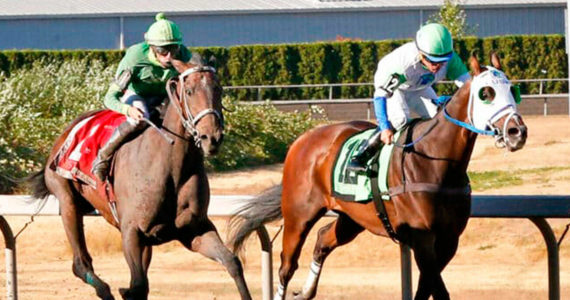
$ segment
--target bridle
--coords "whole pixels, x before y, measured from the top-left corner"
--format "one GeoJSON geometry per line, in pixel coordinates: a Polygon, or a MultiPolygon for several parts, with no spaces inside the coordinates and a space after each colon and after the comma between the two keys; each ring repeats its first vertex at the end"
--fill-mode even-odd
{"type": "Polygon", "coordinates": [[[454,124],[465,128],[478,134],[494,136],[496,146],[500,148],[505,146],[508,141],[507,129],[508,124],[512,120],[520,126],[521,117],[516,108],[515,101],[507,100],[500,104],[497,110],[487,117],[484,128],[475,124],[473,112],[474,104],[477,98],[476,94],[479,89],[485,86],[489,86],[499,90],[506,90],[510,92],[502,91],[505,97],[513,98],[509,88],[511,84],[506,77],[493,77],[492,74],[499,74],[500,71],[487,65],[487,69],[474,77],[471,83],[467,115],[469,122],[463,122],[451,117],[444,106],[443,112],[446,119],[454,124]],[[494,121],[506,116],[502,129],[494,125],[494,121]]]}
{"type": "Polygon", "coordinates": [[[201,144],[200,133],[196,126],[202,118],[209,114],[212,114],[218,119],[223,129],[224,125],[222,114],[218,110],[211,108],[204,109],[194,116],[190,109],[188,98],[188,94],[186,93],[185,78],[191,74],[199,72],[210,72],[215,74],[216,72],[215,68],[208,66],[197,66],[187,69],[178,76],[178,83],[175,77],[169,80],[168,80],[166,89],[170,101],[175,107],[184,128],[192,137],[196,146],[200,148],[201,144]],[[177,100],[173,93],[178,85],[178,94],[180,98],[180,101],[177,100]]]}

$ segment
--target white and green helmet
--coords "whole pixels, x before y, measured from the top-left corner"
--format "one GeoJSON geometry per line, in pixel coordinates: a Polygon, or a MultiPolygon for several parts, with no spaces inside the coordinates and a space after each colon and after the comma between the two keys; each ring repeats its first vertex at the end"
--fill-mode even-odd
{"type": "Polygon", "coordinates": [[[158,13],[155,18],[156,20],[149,28],[144,36],[146,41],[149,45],[158,46],[164,46],[174,44],[181,44],[182,40],[182,35],[178,26],[173,22],[167,19],[163,13],[158,13]]]}
{"type": "Polygon", "coordinates": [[[445,62],[450,60],[453,52],[453,42],[452,37],[448,29],[440,24],[433,23],[422,26],[417,32],[415,42],[420,53],[427,57],[427,59],[433,62],[445,62]]]}

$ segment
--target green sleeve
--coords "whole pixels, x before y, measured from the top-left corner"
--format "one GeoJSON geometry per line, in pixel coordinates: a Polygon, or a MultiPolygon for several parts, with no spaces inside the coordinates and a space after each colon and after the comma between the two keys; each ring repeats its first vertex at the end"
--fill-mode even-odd
{"type": "Polygon", "coordinates": [[[459,57],[454,51],[451,59],[448,64],[448,67],[446,77],[450,80],[454,80],[458,78],[462,75],[468,72],[467,68],[459,57]]]}
{"type": "Polygon", "coordinates": [[[120,100],[129,83],[131,78],[130,76],[123,82],[125,80],[122,76],[127,70],[132,73],[137,60],[138,56],[142,55],[138,45],[135,45],[128,49],[125,55],[118,65],[115,77],[106,94],[104,100],[104,105],[109,109],[126,115],[130,105],[121,102],[120,100]]]}
{"type": "Polygon", "coordinates": [[[110,86],[105,96],[104,100],[104,104],[107,108],[120,113],[127,115],[128,109],[129,109],[129,105],[121,102],[120,99],[124,93],[114,81],[110,86]]]}

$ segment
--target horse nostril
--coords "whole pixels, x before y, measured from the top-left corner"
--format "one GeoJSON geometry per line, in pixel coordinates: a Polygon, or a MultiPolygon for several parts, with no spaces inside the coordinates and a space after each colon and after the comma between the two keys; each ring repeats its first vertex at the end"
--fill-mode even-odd
{"type": "Polygon", "coordinates": [[[520,136],[521,132],[520,132],[519,128],[515,127],[513,127],[508,129],[507,134],[510,136],[520,136]]]}

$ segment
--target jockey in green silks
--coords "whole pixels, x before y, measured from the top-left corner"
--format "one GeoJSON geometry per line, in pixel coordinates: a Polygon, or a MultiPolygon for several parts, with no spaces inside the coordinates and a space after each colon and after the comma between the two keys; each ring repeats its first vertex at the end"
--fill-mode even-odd
{"type": "Polygon", "coordinates": [[[382,58],[378,64],[374,79],[374,85],[375,89],[373,102],[378,126],[376,131],[367,141],[363,143],[349,163],[347,169],[356,172],[362,172],[366,170],[366,164],[378,150],[382,143],[387,144],[392,143],[394,131],[400,129],[406,125],[410,118],[410,108],[423,118],[432,118],[437,112],[437,106],[450,98],[449,96],[438,97],[431,86],[435,83],[445,78],[453,80],[458,87],[471,78],[466,67],[458,56],[453,50],[453,39],[448,29],[439,24],[433,23],[421,27],[417,33],[414,41],[404,44],[382,58]]]}
{"type": "Polygon", "coordinates": [[[127,116],[127,120],[118,126],[104,146],[98,152],[97,159],[93,162],[92,173],[103,182],[108,174],[111,157],[121,144],[131,133],[140,131],[146,127],[146,123],[140,120],[149,117],[151,110],[162,103],[167,96],[165,87],[168,80],[178,74],[171,64],[172,58],[186,62],[190,60],[192,54],[182,43],[182,35],[178,26],[173,22],[165,18],[164,14],[160,13],[155,16],[156,21],[150,26],[145,34],[145,41],[128,48],[125,55],[120,62],[113,81],[110,86],[105,96],[104,103],[107,108],[121,113],[127,116]]]}

